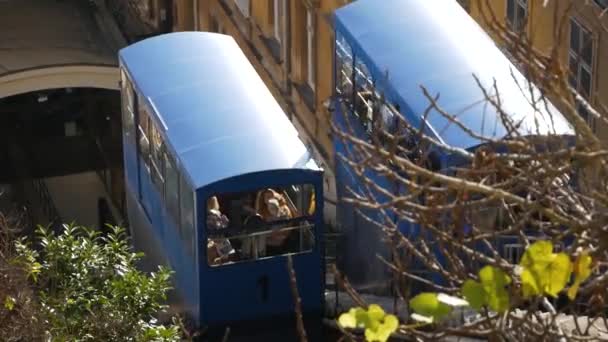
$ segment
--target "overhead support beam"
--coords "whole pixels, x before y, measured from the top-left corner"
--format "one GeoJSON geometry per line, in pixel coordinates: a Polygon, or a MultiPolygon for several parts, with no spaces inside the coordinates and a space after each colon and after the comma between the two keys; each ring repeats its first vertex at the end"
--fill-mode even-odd
{"type": "Polygon", "coordinates": [[[83,87],[119,90],[119,74],[118,67],[114,65],[97,65],[76,64],[72,65],[41,67],[33,69],[0,75],[0,99],[5,97],[37,91],[49,89],[66,88],[78,88],[83,87]]]}

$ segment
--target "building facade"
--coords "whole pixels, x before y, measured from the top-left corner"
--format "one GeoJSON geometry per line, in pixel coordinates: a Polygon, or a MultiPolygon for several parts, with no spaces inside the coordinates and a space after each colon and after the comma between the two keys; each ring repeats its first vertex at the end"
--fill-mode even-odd
{"type": "MultiPolygon", "coordinates": [[[[608,9],[608,0],[571,1],[559,0],[541,1],[531,0],[466,0],[461,2],[471,15],[483,27],[488,29],[494,20],[511,30],[521,33],[531,44],[535,48],[544,53],[549,54],[554,46],[559,46],[558,52],[563,66],[569,67],[569,83],[596,110],[608,116],[608,15],[600,15],[608,9]]],[[[585,111],[583,107],[579,106],[579,113],[586,118],[599,137],[608,143],[608,131],[603,123],[590,117],[585,111]]],[[[493,35],[499,45],[503,43],[499,37],[493,35]]]]}

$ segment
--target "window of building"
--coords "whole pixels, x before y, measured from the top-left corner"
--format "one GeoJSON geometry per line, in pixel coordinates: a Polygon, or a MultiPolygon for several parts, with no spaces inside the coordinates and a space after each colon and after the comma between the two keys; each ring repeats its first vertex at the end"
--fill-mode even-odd
{"type": "Polygon", "coordinates": [[[179,227],[180,222],[179,209],[179,174],[177,169],[173,158],[165,151],[164,155],[165,177],[165,200],[166,206],[170,216],[174,219],[179,227]]]}
{"type": "Polygon", "coordinates": [[[315,59],[315,30],[314,11],[309,8],[306,12],[307,43],[307,82],[310,87],[313,91],[315,90],[316,76],[315,59]]]}
{"type": "Polygon", "coordinates": [[[191,187],[190,187],[185,179],[185,177],[181,176],[179,189],[180,193],[181,230],[182,242],[188,254],[192,255],[194,252],[195,237],[194,212],[194,194],[191,187]]]}
{"type": "Polygon", "coordinates": [[[284,11],[284,7],[285,1],[283,0],[273,0],[273,32],[274,38],[278,43],[282,43],[282,20],[284,11]]]}
{"type": "Polygon", "coordinates": [[[157,6],[157,0],[148,0],[147,3],[147,11],[148,19],[153,22],[157,21],[156,20],[157,6]]]}
{"type": "Polygon", "coordinates": [[[220,193],[210,197],[200,210],[205,210],[206,214],[207,249],[208,263],[212,266],[270,258],[282,255],[308,252],[312,250],[315,244],[314,233],[314,216],[316,212],[314,186],[309,184],[298,184],[284,187],[264,188],[251,191],[235,193],[220,193]]]}
{"type": "Polygon", "coordinates": [[[592,83],[594,45],[591,32],[585,28],[573,18],[570,23],[570,38],[569,59],[570,83],[583,97],[587,98],[591,95],[592,83]]]}
{"type": "Polygon", "coordinates": [[[594,0],[595,3],[603,10],[607,8],[608,8],[608,0],[594,0]]]}
{"type": "Polygon", "coordinates": [[[507,0],[507,21],[510,27],[513,31],[520,32],[526,29],[525,28],[527,18],[528,4],[528,0],[507,0]]]}
{"type": "Polygon", "coordinates": [[[248,18],[250,15],[250,1],[248,0],[234,0],[241,13],[242,13],[245,18],[248,18]]]}

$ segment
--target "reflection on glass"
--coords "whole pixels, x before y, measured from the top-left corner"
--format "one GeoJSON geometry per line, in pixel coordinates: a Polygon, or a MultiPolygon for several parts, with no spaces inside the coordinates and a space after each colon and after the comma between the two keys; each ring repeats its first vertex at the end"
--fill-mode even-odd
{"type": "Polygon", "coordinates": [[[310,185],[295,185],[281,188],[265,188],[254,191],[241,193],[218,194],[210,197],[207,202],[207,252],[209,265],[216,266],[230,263],[254,260],[288,254],[301,253],[312,250],[314,246],[314,230],[313,217],[315,213],[315,202],[314,187],[310,185]]]}

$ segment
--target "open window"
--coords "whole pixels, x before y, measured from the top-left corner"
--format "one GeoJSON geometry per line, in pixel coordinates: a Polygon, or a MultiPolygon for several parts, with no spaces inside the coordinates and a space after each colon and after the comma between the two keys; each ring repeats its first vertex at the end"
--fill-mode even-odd
{"type": "Polygon", "coordinates": [[[151,145],[151,164],[150,169],[152,181],[161,195],[162,198],[164,189],[164,161],[163,159],[164,145],[162,137],[158,129],[155,124],[151,123],[150,125],[151,145]]]}
{"type": "Polygon", "coordinates": [[[121,79],[122,101],[123,127],[123,131],[126,137],[132,137],[135,135],[134,98],[133,88],[123,69],[121,69],[121,79]]]}
{"type": "Polygon", "coordinates": [[[138,124],[139,138],[138,136],[139,152],[140,156],[144,163],[145,167],[148,172],[150,171],[150,149],[149,134],[150,118],[148,110],[146,108],[145,103],[141,97],[139,97],[138,104],[139,109],[138,116],[138,124]]]}
{"type": "Polygon", "coordinates": [[[264,188],[246,192],[234,193],[220,193],[208,198],[204,207],[198,209],[206,211],[207,257],[210,266],[217,266],[241,262],[257,260],[292,254],[311,252],[315,245],[314,228],[314,218],[316,211],[314,186],[309,184],[301,184],[284,187],[264,188]]]}
{"type": "Polygon", "coordinates": [[[358,58],[355,58],[355,90],[354,107],[353,112],[359,119],[367,132],[371,132],[373,115],[374,101],[376,100],[374,87],[371,76],[365,63],[358,58]]]}
{"type": "Polygon", "coordinates": [[[354,64],[352,49],[349,44],[339,32],[336,32],[335,50],[336,56],[335,55],[336,63],[336,93],[339,97],[346,105],[350,109],[352,105],[353,95],[353,68],[354,64]]]}

